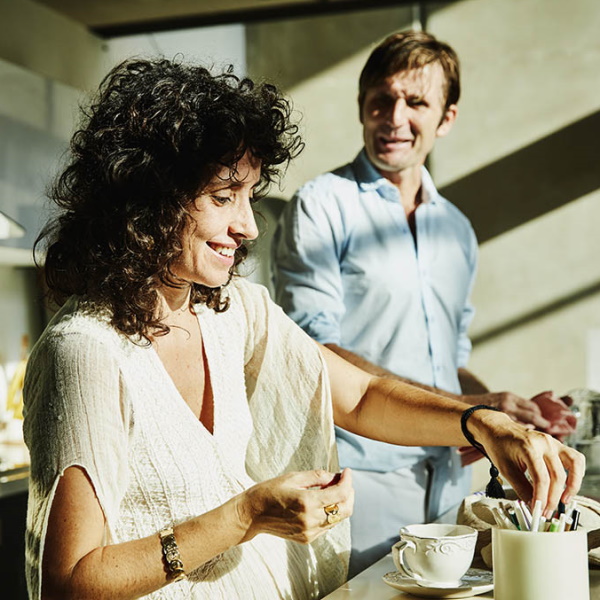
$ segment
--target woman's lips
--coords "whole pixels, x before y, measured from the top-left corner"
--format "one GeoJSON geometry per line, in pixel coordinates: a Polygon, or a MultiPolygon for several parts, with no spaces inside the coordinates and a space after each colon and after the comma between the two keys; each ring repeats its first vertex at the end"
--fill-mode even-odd
{"type": "Polygon", "coordinates": [[[209,247],[220,259],[230,263],[234,262],[234,258],[236,247],[227,246],[214,243],[210,242],[206,242],[209,247]]]}

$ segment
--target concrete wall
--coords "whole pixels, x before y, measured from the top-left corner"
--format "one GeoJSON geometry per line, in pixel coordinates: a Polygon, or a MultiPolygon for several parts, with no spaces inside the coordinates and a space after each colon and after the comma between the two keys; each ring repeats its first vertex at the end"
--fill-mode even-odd
{"type": "MultiPolygon", "coordinates": [[[[85,28],[30,0],[0,0],[0,209],[26,228],[26,236],[19,239],[0,242],[0,391],[5,376],[9,378],[22,354],[22,340],[25,335],[30,343],[34,342],[42,329],[44,316],[34,268],[21,266],[28,262],[31,246],[46,216],[44,195],[45,189],[66,147],[74,126],[80,94],[95,87],[103,71],[104,43],[88,33],[85,28]],[[21,253],[11,265],[13,252],[3,250],[6,246],[19,248],[21,253]]],[[[0,398],[0,417],[2,412],[4,398],[0,398]]]]}
{"type": "MultiPolygon", "coordinates": [[[[598,233],[600,221],[600,172],[598,168],[600,124],[600,4],[594,0],[576,0],[567,4],[559,0],[468,0],[448,5],[430,6],[427,28],[452,44],[462,58],[464,89],[459,120],[452,134],[438,145],[432,157],[432,170],[444,193],[470,216],[481,243],[480,271],[473,298],[478,311],[471,331],[475,346],[470,366],[494,388],[507,388],[528,396],[549,387],[561,393],[590,383],[595,373],[586,371],[588,330],[600,327],[600,243],[598,233]]],[[[600,363],[592,362],[592,371],[600,372],[600,363]]]]}
{"type": "Polygon", "coordinates": [[[107,63],[111,65],[133,56],[152,56],[161,55],[169,58],[180,57],[185,61],[193,61],[203,65],[215,72],[219,72],[233,65],[235,74],[244,75],[246,70],[246,48],[245,27],[241,24],[226,25],[144,35],[137,35],[111,39],[107,45],[107,63]]]}
{"type": "MultiPolygon", "coordinates": [[[[526,396],[548,388],[563,394],[570,389],[600,383],[600,172],[598,168],[600,127],[600,4],[595,0],[464,0],[452,3],[427,3],[422,5],[424,26],[457,49],[462,61],[463,92],[458,122],[449,136],[438,142],[429,166],[442,192],[471,218],[481,244],[479,275],[473,297],[477,312],[471,331],[474,347],[470,368],[494,389],[509,389],[526,396]]],[[[389,32],[409,27],[414,16],[409,8],[400,8],[252,26],[248,28],[248,68],[251,75],[275,77],[288,92],[303,115],[302,125],[307,145],[304,155],[291,167],[281,190],[273,192],[286,200],[301,183],[323,171],[350,160],[361,146],[361,132],[357,117],[356,94],[358,76],[371,47],[389,32]]],[[[487,466],[479,462],[473,484],[476,489],[485,482],[487,466]]],[[[267,254],[268,233],[261,249],[267,254]]]]}
{"type": "Polygon", "coordinates": [[[85,27],[42,5],[30,0],[0,0],[0,58],[16,65],[23,67],[52,80],[58,81],[78,89],[94,89],[97,79],[97,69],[101,68],[103,41],[89,33],[85,27]]]}
{"type": "MultiPolygon", "coordinates": [[[[465,0],[452,3],[427,3],[424,13],[427,28],[456,48],[462,60],[463,88],[459,119],[451,135],[439,141],[431,158],[431,170],[442,191],[471,218],[481,242],[480,270],[474,300],[478,312],[471,331],[475,345],[471,366],[493,389],[511,389],[526,396],[550,387],[560,392],[586,385],[586,341],[589,328],[600,328],[600,270],[598,264],[600,245],[595,229],[600,221],[598,150],[600,91],[600,3],[594,0],[465,0]]],[[[351,159],[362,145],[356,106],[357,77],[373,44],[391,31],[409,27],[414,14],[407,7],[250,26],[248,30],[248,70],[252,76],[275,78],[287,91],[303,116],[302,125],[307,145],[302,157],[289,169],[282,190],[273,193],[287,199],[304,180],[351,159]]]]}

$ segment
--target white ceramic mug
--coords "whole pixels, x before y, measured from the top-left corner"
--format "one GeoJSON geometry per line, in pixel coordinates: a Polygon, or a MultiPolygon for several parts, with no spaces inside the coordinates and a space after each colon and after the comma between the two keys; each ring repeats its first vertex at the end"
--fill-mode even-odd
{"type": "Polygon", "coordinates": [[[501,600],[589,600],[589,583],[587,545],[587,533],[583,530],[571,532],[533,532],[501,529],[494,528],[492,534],[492,546],[494,581],[494,600],[501,600]]]}
{"type": "Polygon", "coordinates": [[[477,538],[477,531],[471,527],[463,525],[439,524],[431,523],[403,527],[400,531],[400,540],[392,548],[394,562],[399,572],[412,578],[419,584],[431,587],[441,587],[446,588],[459,586],[461,578],[468,570],[472,562],[477,538]]]}

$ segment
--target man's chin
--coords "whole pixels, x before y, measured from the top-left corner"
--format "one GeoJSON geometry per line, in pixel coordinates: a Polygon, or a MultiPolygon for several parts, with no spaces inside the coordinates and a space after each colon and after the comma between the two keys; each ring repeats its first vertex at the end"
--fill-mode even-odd
{"type": "Polygon", "coordinates": [[[403,170],[407,168],[406,161],[403,161],[396,158],[396,159],[388,155],[382,155],[380,154],[375,157],[375,159],[371,158],[371,161],[378,170],[385,173],[396,173],[403,170]]]}

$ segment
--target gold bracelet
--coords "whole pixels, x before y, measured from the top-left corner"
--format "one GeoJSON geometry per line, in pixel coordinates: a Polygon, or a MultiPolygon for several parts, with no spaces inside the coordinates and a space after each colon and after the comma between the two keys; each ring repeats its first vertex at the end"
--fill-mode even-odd
{"type": "Polygon", "coordinates": [[[179,581],[186,578],[182,560],[174,534],[173,526],[162,529],[159,533],[165,565],[169,581],[174,582],[179,581]]]}

